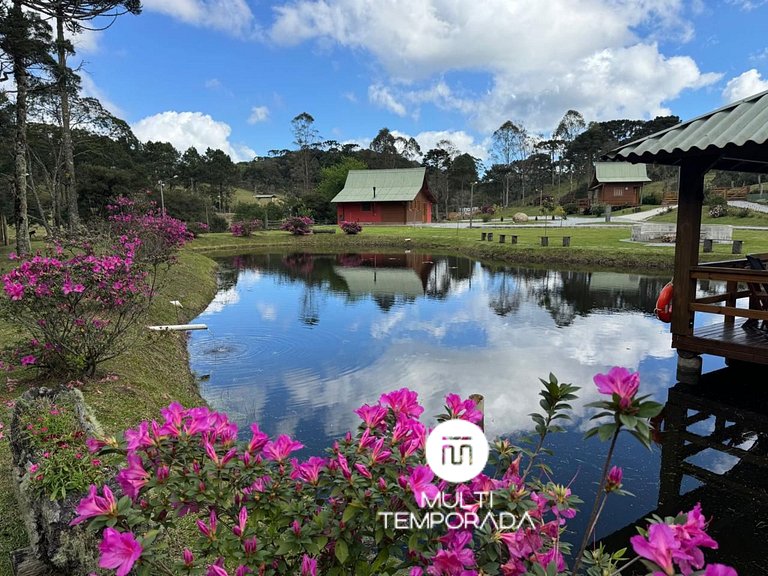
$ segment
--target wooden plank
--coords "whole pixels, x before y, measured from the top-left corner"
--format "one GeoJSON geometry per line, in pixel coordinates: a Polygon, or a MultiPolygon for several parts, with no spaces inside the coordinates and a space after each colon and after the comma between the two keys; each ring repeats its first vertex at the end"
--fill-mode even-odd
{"type": "Polygon", "coordinates": [[[743,291],[732,292],[728,292],[721,294],[705,297],[698,298],[693,301],[696,303],[705,304],[729,301],[734,298],[736,299],[743,298],[750,296],[751,292],[747,290],[741,290],[743,291]]]}
{"type": "Polygon", "coordinates": [[[690,309],[695,312],[699,312],[724,315],[728,316],[749,318],[761,320],[768,320],[768,311],[750,309],[725,306],[719,306],[708,304],[700,304],[695,302],[690,304],[690,309]]]}

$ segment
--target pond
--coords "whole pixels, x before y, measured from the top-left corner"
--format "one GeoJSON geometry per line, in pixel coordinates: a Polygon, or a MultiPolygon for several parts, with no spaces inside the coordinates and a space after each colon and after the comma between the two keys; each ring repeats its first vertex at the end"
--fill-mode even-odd
{"type": "MultiPolygon", "coordinates": [[[[403,252],[390,254],[256,254],[220,259],[220,290],[207,309],[194,321],[208,324],[209,331],[191,333],[189,343],[191,369],[199,377],[202,394],[213,408],[226,412],[243,428],[253,421],[271,435],[287,433],[307,446],[297,456],[319,455],[337,438],[360,422],[353,410],[363,403],[375,403],[381,393],[404,387],[416,390],[425,409],[423,420],[442,412],[444,395],[451,393],[484,395],[487,436],[517,436],[533,427],[528,414],[538,409],[539,380],[552,372],[561,380],[583,387],[567,432],[551,437],[553,480],[567,484],[590,504],[608,445],[595,440],[583,441],[589,414],[583,404],[599,399],[591,377],[616,365],[641,372],[641,392],[663,403],[675,381],[676,358],[668,328],[651,315],[659,291],[670,278],[609,272],[581,272],[493,266],[462,257],[403,252]]],[[[624,468],[624,485],[635,497],[612,498],[601,519],[598,535],[605,536],[643,518],[658,507],[662,452],[657,444],[649,452],[628,435],[620,438],[614,462],[624,468]]],[[[724,471],[735,464],[719,451],[699,457],[701,465],[724,471]]],[[[576,532],[583,531],[587,511],[568,524],[576,532]]],[[[719,359],[705,359],[705,372],[723,365],[719,359]]],[[[686,476],[681,490],[690,491],[700,484],[686,476]]]]}

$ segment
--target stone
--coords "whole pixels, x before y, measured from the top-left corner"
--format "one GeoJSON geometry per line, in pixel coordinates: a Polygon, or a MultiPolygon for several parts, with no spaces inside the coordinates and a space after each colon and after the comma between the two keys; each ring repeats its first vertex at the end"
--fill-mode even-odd
{"type": "Polygon", "coordinates": [[[528,222],[529,218],[527,214],[520,212],[513,214],[513,220],[514,222],[519,223],[528,222]]]}

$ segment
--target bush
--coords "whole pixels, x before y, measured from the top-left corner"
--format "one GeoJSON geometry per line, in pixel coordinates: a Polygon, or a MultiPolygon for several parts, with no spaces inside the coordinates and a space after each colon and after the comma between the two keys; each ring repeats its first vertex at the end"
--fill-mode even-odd
{"type": "Polygon", "coordinates": [[[718,206],[727,206],[727,201],[725,197],[719,194],[711,192],[706,192],[703,203],[706,206],[711,206],[709,207],[718,206]]]}
{"type": "Polygon", "coordinates": [[[601,204],[592,204],[589,209],[589,213],[594,216],[599,217],[605,214],[606,209],[605,205],[601,204]]]}
{"type": "Polygon", "coordinates": [[[712,206],[709,210],[709,216],[713,218],[717,218],[724,217],[728,215],[728,209],[726,204],[717,204],[712,206]]]}
{"type": "Polygon", "coordinates": [[[362,232],[362,227],[358,222],[346,221],[342,221],[339,225],[342,230],[347,234],[353,235],[362,232]]]}
{"type": "Polygon", "coordinates": [[[647,194],[643,196],[641,203],[643,205],[661,205],[662,199],[661,195],[657,194],[647,194]]]}
{"type": "MultiPolygon", "coordinates": [[[[561,382],[551,375],[540,392],[542,410],[534,415],[536,443],[522,448],[503,438],[493,441],[490,460],[495,477],[481,475],[461,484],[442,483],[424,463],[429,429],[418,419],[423,411],[414,392],[404,388],[381,396],[375,405],[364,404],[354,412],[362,419],[356,431],[345,434],[321,457],[313,456],[302,462],[290,455],[304,446],[284,434],[272,440],[253,423],[249,441],[237,442],[238,428],[226,415],[203,408],[186,409],[175,403],[163,410],[161,422],[143,422],[124,434],[126,441],[118,450],[126,460],[116,479],[126,497],[118,499],[105,487],[101,496],[95,485],[79,505],[74,523],[86,522],[102,535],[101,562],[126,574],[136,566],[138,573],[236,575],[254,573],[270,575],[354,574],[358,576],[477,574],[480,567],[485,574],[564,574],[568,569],[562,537],[581,502],[567,486],[554,483],[550,471],[538,462],[548,435],[560,431],[559,420],[569,418],[577,387],[561,382]],[[164,538],[166,528],[177,526],[184,515],[191,515],[198,534],[183,533],[184,552],[171,556],[164,538]],[[395,529],[400,519],[411,522],[409,531],[395,529]],[[513,523],[498,527],[500,518],[513,523]]],[[[651,443],[650,420],[663,406],[638,396],[639,376],[617,366],[608,373],[595,375],[595,382],[604,399],[589,405],[601,411],[586,434],[610,443],[585,536],[572,567],[576,575],[584,563],[592,574],[615,574],[636,559],[600,551],[584,555],[605,499],[623,495],[621,468],[608,466],[621,431],[648,447],[651,443]]],[[[653,518],[649,532],[631,538],[632,547],[650,572],[670,574],[704,568],[703,548],[718,547],[706,533],[707,522],[698,506],[675,518],[653,518]]],[[[463,420],[474,424],[483,419],[473,400],[450,394],[445,399],[445,411],[436,420],[463,420]]],[[[731,576],[734,572],[711,572],[731,576]]]]}
{"type": "Polygon", "coordinates": [[[312,233],[312,227],[314,223],[313,218],[306,216],[293,216],[285,219],[280,228],[282,230],[287,231],[294,235],[307,235],[312,233]]]}
{"type": "Polygon", "coordinates": [[[752,212],[749,208],[741,208],[737,209],[734,215],[739,218],[745,218],[750,217],[752,212]]]}
{"type": "Polygon", "coordinates": [[[238,221],[231,223],[230,230],[233,236],[240,237],[250,237],[253,231],[263,229],[263,221],[256,219],[255,220],[245,221],[238,221]]]}
{"type": "Polygon", "coordinates": [[[563,205],[563,208],[566,215],[574,215],[579,213],[579,207],[577,203],[567,203],[563,205]]]}

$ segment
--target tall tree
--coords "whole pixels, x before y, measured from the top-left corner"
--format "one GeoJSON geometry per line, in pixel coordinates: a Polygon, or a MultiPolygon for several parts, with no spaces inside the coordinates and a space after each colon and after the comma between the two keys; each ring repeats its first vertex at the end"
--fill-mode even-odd
{"type": "Polygon", "coordinates": [[[308,112],[303,112],[292,119],[291,123],[294,136],[294,143],[299,147],[299,156],[301,168],[301,174],[303,186],[303,193],[308,194],[311,190],[311,180],[310,171],[313,153],[320,139],[318,131],[314,127],[315,120],[308,112]]]}
{"type": "MultiPolygon", "coordinates": [[[[512,173],[512,163],[517,162],[523,162],[529,153],[531,146],[530,139],[525,128],[508,120],[501,125],[492,135],[492,154],[497,163],[505,165],[507,169],[507,175],[505,179],[505,190],[504,205],[508,206],[510,198],[509,180],[512,173]]],[[[525,194],[525,172],[520,164],[519,176],[523,195],[525,194]]]]}
{"type": "MultiPolygon", "coordinates": [[[[561,167],[560,174],[562,171],[562,163],[570,158],[564,153],[571,145],[576,137],[585,130],[586,124],[582,115],[578,111],[570,109],[565,114],[559,123],[553,134],[553,140],[558,141],[561,147],[560,150],[561,156],[560,163],[561,167]]],[[[573,188],[573,166],[570,162],[567,166],[569,174],[569,192],[573,188]]]]}
{"type": "Polygon", "coordinates": [[[36,14],[23,10],[21,0],[13,0],[9,9],[5,2],[0,5],[0,46],[6,66],[10,64],[16,86],[14,154],[14,215],[16,234],[16,250],[19,255],[28,255],[31,251],[27,202],[28,181],[27,150],[27,103],[30,80],[30,72],[35,66],[48,63],[47,51],[50,47],[50,28],[36,14]]]}
{"type": "Polygon", "coordinates": [[[117,17],[126,13],[137,14],[141,12],[141,0],[20,0],[25,5],[55,20],[56,26],[55,48],[57,63],[55,70],[55,76],[57,92],[61,101],[60,110],[61,133],[65,167],[63,181],[63,189],[67,204],[69,228],[74,229],[79,226],[78,198],[76,184],[74,153],[71,129],[71,115],[70,98],[76,91],[79,79],[68,66],[67,59],[74,51],[71,43],[65,37],[65,30],[76,34],[86,30],[102,30],[110,27],[117,17]]]}

